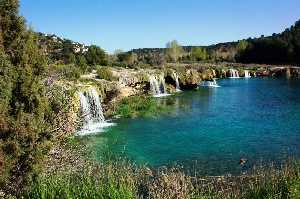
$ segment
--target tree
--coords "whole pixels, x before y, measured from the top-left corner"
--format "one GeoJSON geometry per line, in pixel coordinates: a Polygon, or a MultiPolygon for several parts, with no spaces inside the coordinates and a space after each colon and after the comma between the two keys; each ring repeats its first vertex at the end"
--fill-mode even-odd
{"type": "Polygon", "coordinates": [[[13,83],[12,79],[14,75],[14,73],[13,68],[9,60],[7,54],[6,56],[3,50],[4,49],[0,49],[0,117],[2,112],[3,115],[4,114],[8,113],[9,106],[9,102],[11,98],[12,92],[13,83]]]}
{"type": "Polygon", "coordinates": [[[13,46],[21,36],[25,30],[24,20],[21,16],[17,15],[19,14],[19,1],[17,0],[0,0],[0,31],[1,36],[2,44],[6,53],[11,56],[13,56],[13,46]]]}
{"type": "Polygon", "coordinates": [[[72,41],[67,39],[68,40],[64,40],[62,44],[62,48],[61,57],[63,60],[65,64],[75,63],[75,61],[74,57],[75,57],[73,53],[73,43],[72,41]]]}
{"type": "Polygon", "coordinates": [[[86,59],[83,55],[79,55],[77,58],[77,63],[83,73],[85,73],[87,69],[87,63],[86,59]]]}
{"type": "Polygon", "coordinates": [[[88,51],[85,56],[88,64],[91,65],[107,65],[107,57],[105,51],[100,48],[100,47],[93,45],[89,47],[88,51]]]}
{"type": "Polygon", "coordinates": [[[136,53],[132,52],[121,52],[121,51],[117,54],[116,55],[119,62],[123,62],[126,66],[132,66],[138,62],[138,55],[136,53]]]}
{"type": "Polygon", "coordinates": [[[199,47],[193,47],[191,51],[191,57],[193,61],[200,61],[207,60],[208,58],[208,54],[205,48],[199,47]]]}
{"type": "Polygon", "coordinates": [[[2,42],[2,46],[0,50],[0,147],[1,162],[0,169],[0,187],[10,191],[15,194],[21,191],[22,187],[25,183],[28,175],[33,169],[39,161],[43,152],[46,152],[44,146],[49,135],[45,129],[48,125],[47,118],[47,114],[49,109],[47,97],[45,97],[44,86],[42,80],[45,76],[46,60],[39,50],[36,36],[31,30],[27,30],[23,18],[18,15],[19,1],[15,0],[0,0],[0,14],[1,18],[0,22],[2,42]]]}
{"type": "Polygon", "coordinates": [[[130,52],[126,58],[128,59],[126,59],[126,63],[129,65],[133,65],[138,61],[138,57],[136,53],[131,52],[131,54],[130,52]]]}
{"type": "Polygon", "coordinates": [[[180,46],[176,40],[174,40],[172,41],[167,43],[166,46],[167,50],[166,48],[166,56],[170,58],[171,61],[177,62],[178,60],[182,55],[184,51],[182,47],[180,46]]]}
{"type": "Polygon", "coordinates": [[[238,52],[241,52],[247,49],[248,46],[250,45],[248,41],[244,40],[240,40],[238,44],[237,45],[238,52]]]}
{"type": "Polygon", "coordinates": [[[75,57],[74,53],[69,53],[67,56],[67,64],[72,64],[76,63],[76,55],[75,57]]]}

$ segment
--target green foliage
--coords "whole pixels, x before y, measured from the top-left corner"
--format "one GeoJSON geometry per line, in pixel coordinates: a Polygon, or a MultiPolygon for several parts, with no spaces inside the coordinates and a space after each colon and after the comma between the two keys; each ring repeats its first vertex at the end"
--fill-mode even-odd
{"type": "Polygon", "coordinates": [[[85,73],[86,72],[88,67],[87,64],[86,58],[82,55],[81,55],[77,57],[77,64],[80,68],[83,73],[85,73]]]}
{"type": "Polygon", "coordinates": [[[155,116],[160,113],[167,111],[167,107],[165,106],[160,105],[154,98],[147,96],[131,96],[133,97],[124,98],[118,105],[115,115],[119,115],[122,117],[128,118],[141,117],[150,117],[155,116]]]}
{"type": "Polygon", "coordinates": [[[87,174],[78,175],[74,174],[75,175],[60,174],[62,175],[55,175],[48,177],[39,178],[37,182],[33,186],[32,191],[24,198],[36,199],[40,199],[57,198],[58,196],[62,199],[77,198],[83,198],[90,199],[88,198],[111,199],[133,199],[135,194],[131,189],[126,183],[113,181],[110,179],[106,180],[102,179],[100,182],[87,174]]]}
{"type": "Polygon", "coordinates": [[[0,38],[4,40],[0,46],[0,108],[0,150],[1,158],[0,170],[1,174],[0,183],[0,187],[14,194],[18,194],[26,183],[31,172],[34,171],[40,161],[48,148],[48,143],[47,141],[50,136],[47,131],[48,123],[45,119],[49,109],[48,100],[45,96],[44,86],[42,82],[44,78],[47,63],[45,58],[38,48],[36,35],[31,30],[27,30],[23,20],[18,14],[19,1],[15,0],[0,0],[0,25],[1,33],[0,38]]]}
{"type": "Polygon", "coordinates": [[[100,79],[104,79],[109,81],[113,81],[117,79],[113,76],[113,74],[109,67],[101,66],[97,68],[97,72],[98,76],[100,79]]]}
{"type": "Polygon", "coordinates": [[[274,34],[269,37],[264,37],[253,39],[249,39],[246,41],[241,41],[242,43],[237,46],[240,50],[236,57],[237,61],[245,63],[251,63],[274,64],[300,64],[300,22],[298,21],[290,28],[285,30],[282,34],[274,34]]]}
{"type": "Polygon", "coordinates": [[[152,66],[161,66],[166,63],[165,55],[165,51],[161,49],[152,49],[148,48],[146,49],[135,49],[126,53],[124,53],[118,54],[118,60],[124,62],[126,65],[126,62],[125,61],[128,56],[132,55],[134,60],[130,66],[136,68],[148,68],[152,66]]]}
{"type": "Polygon", "coordinates": [[[193,61],[204,61],[208,59],[209,57],[207,52],[205,48],[199,47],[193,47],[191,51],[191,56],[193,61]]]}
{"type": "Polygon", "coordinates": [[[57,65],[53,66],[53,71],[54,69],[57,73],[70,80],[75,80],[79,79],[82,73],[81,69],[73,64],[68,64],[70,65],[57,65]]]}
{"type": "Polygon", "coordinates": [[[300,198],[300,179],[296,179],[290,186],[289,189],[290,193],[290,197],[293,198],[300,198]]]}
{"type": "Polygon", "coordinates": [[[11,98],[12,93],[11,93],[13,85],[12,79],[13,79],[15,75],[13,69],[13,68],[9,60],[8,61],[8,56],[5,55],[3,51],[2,52],[0,48],[0,107],[0,112],[7,110],[8,110],[9,102],[9,101],[11,98]]]}
{"type": "Polygon", "coordinates": [[[8,55],[13,56],[14,47],[17,46],[18,42],[17,42],[23,33],[25,29],[24,23],[24,19],[20,16],[18,15],[19,9],[19,1],[17,0],[1,0],[0,3],[0,47],[2,43],[3,44],[5,51],[8,55]]]}
{"type": "Polygon", "coordinates": [[[107,59],[104,49],[103,51],[100,47],[93,45],[89,47],[88,51],[85,56],[88,64],[91,65],[107,65],[107,59]]]}
{"type": "Polygon", "coordinates": [[[183,48],[182,48],[176,40],[174,40],[172,41],[167,43],[166,46],[166,56],[172,61],[177,62],[180,57],[181,57],[184,52],[183,48]]]}
{"type": "Polygon", "coordinates": [[[263,198],[270,199],[268,198],[276,199],[280,199],[287,198],[295,199],[299,198],[300,194],[299,190],[300,174],[298,169],[299,165],[288,165],[280,170],[275,170],[272,168],[268,171],[259,172],[265,176],[258,179],[254,179],[258,182],[253,182],[245,185],[247,188],[243,194],[243,198],[250,199],[259,199],[263,198]]]}
{"type": "Polygon", "coordinates": [[[75,64],[76,62],[76,57],[73,53],[69,53],[67,57],[67,59],[66,63],[69,64],[75,64]]]}
{"type": "Polygon", "coordinates": [[[248,41],[244,40],[243,40],[239,41],[239,42],[237,46],[238,52],[241,52],[247,49],[248,46],[250,45],[248,41]]]}
{"type": "Polygon", "coordinates": [[[121,162],[111,162],[99,167],[93,168],[94,169],[87,168],[79,173],[73,172],[66,172],[50,174],[49,176],[39,176],[34,182],[31,187],[32,187],[26,195],[25,193],[25,198],[36,199],[56,198],[58,197],[63,199],[74,198],[85,198],[122,199],[134,199],[139,188],[139,184],[141,181],[140,177],[144,177],[140,173],[143,169],[138,170],[134,167],[125,162],[121,162]]]}
{"type": "MultiPolygon", "coordinates": [[[[133,66],[138,64],[138,55],[136,53],[132,52],[126,52],[126,53],[121,51],[117,51],[115,55],[117,57],[117,61],[122,64],[123,64],[123,67],[133,67],[133,66]]],[[[116,64],[118,64],[117,62],[116,64]]]]}
{"type": "Polygon", "coordinates": [[[108,198],[167,198],[220,199],[297,199],[299,198],[300,177],[299,172],[299,165],[278,170],[271,167],[266,170],[261,170],[249,175],[230,177],[212,177],[190,176],[186,175],[177,168],[170,168],[172,169],[162,168],[156,172],[144,167],[138,167],[125,161],[118,160],[112,160],[93,168],[89,167],[79,172],[62,172],[52,173],[45,176],[42,175],[35,179],[28,193],[24,194],[25,198],[108,198]]]}

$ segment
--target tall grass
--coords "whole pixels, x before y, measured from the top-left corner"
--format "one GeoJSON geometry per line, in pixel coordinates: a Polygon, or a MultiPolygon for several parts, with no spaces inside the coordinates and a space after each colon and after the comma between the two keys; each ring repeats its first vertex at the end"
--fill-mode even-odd
{"type": "Polygon", "coordinates": [[[42,175],[36,178],[25,198],[39,198],[43,199],[60,198],[66,199],[73,198],[101,198],[106,199],[113,198],[134,198],[137,194],[140,181],[138,177],[145,176],[140,173],[143,169],[136,170],[128,164],[123,162],[121,163],[112,163],[105,165],[87,168],[81,172],[60,172],[47,175],[42,175]]]}
{"type": "Polygon", "coordinates": [[[199,199],[212,198],[230,198],[259,199],[264,198],[269,199],[300,198],[300,163],[290,164],[280,169],[270,168],[256,170],[250,175],[227,177],[210,177],[188,176],[178,169],[166,169],[153,171],[145,167],[138,167],[125,161],[121,162],[112,162],[103,164],[96,167],[90,167],[81,172],[65,172],[39,176],[32,185],[30,190],[25,194],[25,198],[34,198],[48,199],[61,198],[65,199],[74,198],[101,198],[105,199],[150,198],[160,198],[164,199],[183,198],[199,199]]]}

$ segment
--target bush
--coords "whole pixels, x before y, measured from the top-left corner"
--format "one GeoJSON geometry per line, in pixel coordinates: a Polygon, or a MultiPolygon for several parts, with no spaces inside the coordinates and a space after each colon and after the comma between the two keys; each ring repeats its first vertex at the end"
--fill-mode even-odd
{"type": "Polygon", "coordinates": [[[66,78],[70,80],[74,80],[79,79],[82,73],[81,69],[78,67],[72,64],[68,65],[58,65],[54,66],[54,71],[60,75],[61,75],[66,78]]]}
{"type": "Polygon", "coordinates": [[[101,66],[103,67],[98,67],[97,70],[98,77],[101,79],[104,79],[108,81],[113,81],[117,79],[113,76],[113,74],[109,68],[107,67],[101,66]]]}
{"type": "Polygon", "coordinates": [[[120,115],[121,117],[130,118],[139,117],[137,116],[144,117],[150,117],[155,116],[160,113],[163,112],[167,111],[167,107],[165,106],[160,105],[154,98],[147,96],[131,96],[133,97],[129,97],[122,99],[116,110],[115,115],[120,115]]]}

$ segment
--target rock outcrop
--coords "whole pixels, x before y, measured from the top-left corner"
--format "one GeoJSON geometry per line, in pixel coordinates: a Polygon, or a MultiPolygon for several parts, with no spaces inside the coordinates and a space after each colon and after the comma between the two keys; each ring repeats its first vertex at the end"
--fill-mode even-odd
{"type": "Polygon", "coordinates": [[[230,77],[232,71],[236,71],[239,75],[239,77],[245,77],[245,69],[252,77],[261,76],[283,77],[290,78],[300,78],[300,67],[248,67],[233,67],[228,66],[224,67],[211,67],[187,66],[168,67],[157,69],[136,69],[114,68],[116,67],[109,68],[114,76],[113,80],[109,81],[103,79],[99,79],[95,71],[87,75],[83,75],[80,79],[75,82],[61,81],[52,82],[49,86],[50,87],[54,85],[61,89],[62,95],[70,95],[67,99],[71,102],[69,105],[68,111],[63,113],[66,117],[61,117],[60,121],[56,121],[55,125],[63,127],[61,132],[71,132],[76,130],[79,118],[78,119],[78,114],[80,107],[80,101],[77,93],[82,92],[86,89],[95,88],[101,97],[101,101],[105,116],[108,117],[112,116],[118,104],[123,98],[135,95],[153,94],[150,87],[150,77],[163,78],[165,88],[167,93],[173,93],[178,91],[178,87],[182,90],[193,89],[197,88],[201,81],[210,81],[216,78],[225,78],[230,77]]]}

